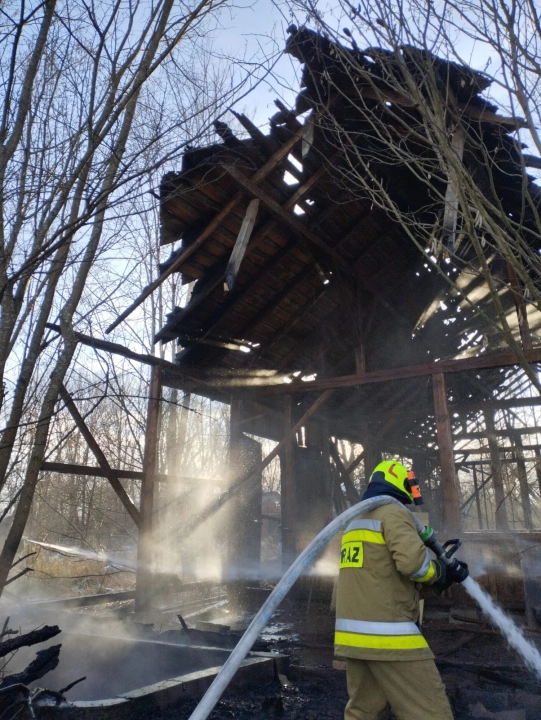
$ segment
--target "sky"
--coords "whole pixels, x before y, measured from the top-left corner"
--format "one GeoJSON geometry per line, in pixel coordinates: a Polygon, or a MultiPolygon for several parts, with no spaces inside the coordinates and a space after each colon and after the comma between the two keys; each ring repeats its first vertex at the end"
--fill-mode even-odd
{"type": "Polygon", "coordinates": [[[223,54],[244,59],[246,63],[260,63],[265,57],[270,67],[268,74],[261,73],[263,78],[251,92],[236,103],[234,109],[238,112],[244,112],[263,130],[268,130],[268,120],[277,110],[274,101],[277,97],[287,106],[293,108],[300,84],[300,64],[288,55],[282,54],[288,37],[287,27],[293,22],[292,18],[281,12],[272,0],[243,0],[222,13],[220,24],[214,32],[214,47],[223,54]]]}

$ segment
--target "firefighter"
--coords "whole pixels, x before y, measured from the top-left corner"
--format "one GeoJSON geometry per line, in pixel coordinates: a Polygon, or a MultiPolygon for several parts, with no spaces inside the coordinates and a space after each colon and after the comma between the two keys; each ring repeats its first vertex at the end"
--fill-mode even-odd
{"type": "MultiPolygon", "coordinates": [[[[419,589],[421,585],[432,585],[439,593],[455,582],[462,582],[468,575],[467,564],[459,562],[456,568],[449,570],[441,561],[432,559],[420,538],[409,512],[395,503],[382,506],[364,514],[349,524],[342,538],[336,605],[335,654],[346,659],[348,698],[344,720],[382,720],[387,717],[389,704],[397,720],[452,720],[453,716],[444,686],[434,661],[434,656],[419,629],[419,589]]],[[[403,505],[411,504],[415,492],[416,504],[422,502],[416,481],[409,479],[407,468],[396,459],[379,463],[371,475],[368,487],[362,499],[385,495],[398,499],[403,505]]]]}

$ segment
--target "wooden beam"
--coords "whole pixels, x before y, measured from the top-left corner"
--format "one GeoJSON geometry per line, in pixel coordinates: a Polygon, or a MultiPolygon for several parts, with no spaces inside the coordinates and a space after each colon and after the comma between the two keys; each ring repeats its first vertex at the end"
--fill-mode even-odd
{"type": "Polygon", "coordinates": [[[443,518],[446,531],[453,535],[460,531],[460,514],[458,492],[453,451],[453,444],[448,406],[446,380],[444,373],[438,373],[433,376],[432,381],[438,445],[441,473],[441,479],[443,498],[443,518]]]}
{"type": "Polygon", "coordinates": [[[91,432],[79,412],[71,396],[63,384],[60,387],[60,396],[65,404],[73,419],[77,427],[83,436],[93,454],[109,482],[130,516],[139,528],[141,522],[141,516],[139,511],[124,489],[118,477],[109,464],[105,456],[91,432]]]}
{"type": "MultiPolygon", "coordinates": [[[[106,478],[104,471],[99,467],[84,465],[55,462],[43,462],[40,469],[43,472],[50,472],[87,477],[93,477],[106,478]]],[[[166,482],[170,481],[174,482],[187,481],[200,482],[201,478],[186,476],[182,476],[155,474],[156,481],[161,482],[166,482]]],[[[113,468],[114,472],[118,478],[139,480],[143,480],[143,471],[137,471],[125,470],[113,468]]]]}
{"type": "Polygon", "coordinates": [[[151,609],[153,593],[153,561],[155,553],[153,539],[153,525],[155,482],[161,394],[161,369],[153,366],[148,400],[143,463],[143,477],[141,486],[140,509],[141,520],[139,528],[138,542],[135,607],[135,612],[145,612],[151,609]]]}
{"type": "Polygon", "coordinates": [[[364,457],[364,450],[345,468],[345,472],[349,475],[348,476],[359,466],[362,461],[364,457]]]}
{"type": "Polygon", "coordinates": [[[226,269],[225,276],[226,283],[229,291],[233,289],[240,266],[248,245],[250,238],[257,216],[260,200],[258,199],[252,199],[248,205],[247,210],[234,246],[226,269]]]}
{"type": "MultiPolygon", "coordinates": [[[[259,394],[277,394],[319,391],[331,388],[335,389],[375,383],[433,375],[438,373],[461,372],[472,370],[504,367],[520,365],[520,361],[514,353],[510,352],[488,353],[474,357],[441,361],[430,363],[371,371],[358,375],[357,374],[323,379],[314,381],[278,384],[271,387],[263,387],[258,389],[259,394]]],[[[530,363],[541,363],[541,347],[524,353],[526,360],[530,363]]]]}
{"type": "MultiPolygon", "coordinates": [[[[451,413],[455,412],[459,413],[474,412],[482,412],[483,410],[528,407],[538,406],[541,405],[541,397],[519,397],[517,398],[507,398],[500,400],[482,400],[467,402],[449,403],[448,406],[451,413]]],[[[418,406],[408,409],[408,414],[416,416],[424,416],[432,414],[432,408],[416,405],[418,406]]],[[[396,409],[390,410],[374,411],[373,416],[377,418],[382,418],[396,413],[396,409]]],[[[456,440],[458,435],[454,435],[456,440]]]]}
{"type": "MultiPolygon", "coordinates": [[[[177,376],[184,381],[189,381],[199,384],[205,384],[204,376],[195,369],[184,370],[175,364],[156,356],[141,353],[137,353],[120,344],[93,337],[79,332],[74,332],[75,336],[78,342],[89,347],[125,357],[136,362],[156,367],[160,367],[177,376]]],[[[46,327],[60,333],[60,326],[51,323],[47,323],[46,327]]]]}
{"type": "MultiPolygon", "coordinates": [[[[53,472],[61,474],[77,475],[79,476],[107,478],[106,474],[100,467],[54,462],[43,462],[40,469],[43,472],[53,472]]],[[[112,469],[118,478],[142,480],[143,472],[112,469]]]]}
{"type": "Polygon", "coordinates": [[[316,247],[334,259],[337,263],[348,275],[351,274],[351,268],[348,262],[338,253],[317,233],[299,221],[293,214],[288,212],[278,203],[263,190],[254,183],[253,179],[244,174],[237,166],[228,165],[223,167],[233,179],[245,190],[262,201],[271,212],[284,222],[296,232],[304,237],[316,247]]]}
{"type": "MultiPolygon", "coordinates": [[[[494,430],[494,434],[499,437],[511,437],[530,434],[537,434],[541,433],[541,426],[531,426],[533,427],[513,428],[504,430],[496,429],[494,430]]],[[[455,442],[464,439],[474,439],[478,438],[481,439],[486,437],[486,433],[482,431],[475,431],[477,432],[463,433],[455,433],[454,438],[455,442]]]]}
{"type": "MultiPolygon", "coordinates": [[[[229,499],[235,496],[245,483],[248,483],[260,474],[280,452],[286,443],[288,437],[284,437],[264,459],[252,470],[243,478],[236,482],[223,497],[219,498],[189,523],[184,529],[184,537],[190,536],[196,528],[217,512],[225,503],[229,499]]],[[[305,425],[308,420],[333,394],[334,390],[327,390],[319,396],[298,421],[291,427],[290,436],[293,436],[299,429],[305,425]]]]}
{"type": "MultiPolygon", "coordinates": [[[[158,278],[149,284],[133,302],[105,331],[107,335],[133,312],[143,301],[173,273],[178,272],[187,259],[194,253],[243,199],[243,191],[238,191],[228,203],[223,207],[198,236],[171,264],[158,278]]],[[[297,133],[293,133],[289,140],[283,144],[265,164],[252,176],[251,181],[256,185],[268,176],[287,156],[298,141],[302,139],[305,131],[304,127],[297,133]]],[[[163,206],[167,206],[166,200],[163,206]]]]}

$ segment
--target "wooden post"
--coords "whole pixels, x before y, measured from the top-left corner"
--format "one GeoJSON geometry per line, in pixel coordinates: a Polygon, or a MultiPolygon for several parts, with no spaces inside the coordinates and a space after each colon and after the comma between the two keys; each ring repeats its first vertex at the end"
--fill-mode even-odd
{"type": "MultiPolygon", "coordinates": [[[[262,473],[252,474],[249,482],[244,483],[236,494],[234,499],[225,510],[227,514],[223,521],[228,554],[224,577],[229,583],[230,599],[240,607],[244,606],[246,583],[260,580],[261,539],[262,473]]],[[[229,455],[230,481],[233,486],[246,474],[246,469],[261,465],[262,451],[260,443],[244,434],[243,427],[246,417],[245,403],[239,398],[232,396],[230,406],[230,432],[229,455]]]]}
{"type": "Polygon", "coordinates": [[[138,540],[135,610],[138,613],[147,611],[151,609],[152,601],[153,570],[152,563],[154,554],[153,542],[154,483],[156,474],[157,454],[157,447],[161,393],[161,369],[156,366],[152,368],[150,389],[148,401],[143,464],[143,478],[141,486],[140,512],[141,518],[138,540]]]}
{"type": "Polygon", "coordinates": [[[293,425],[292,412],[292,395],[285,395],[283,401],[284,429],[284,445],[283,462],[281,476],[281,518],[282,540],[282,565],[285,570],[290,566],[294,558],[295,532],[295,506],[293,468],[293,443],[294,439],[292,429],[293,425]]]}
{"type": "Polygon", "coordinates": [[[494,411],[485,411],[484,415],[487,439],[488,443],[491,463],[492,475],[496,506],[495,517],[496,529],[501,530],[507,530],[509,525],[508,522],[507,509],[505,503],[505,493],[503,481],[501,462],[495,427],[494,416],[494,411]]]}
{"type": "Polygon", "coordinates": [[[441,474],[443,501],[443,515],[445,530],[452,534],[460,531],[460,517],[459,500],[455,467],[454,462],[452,433],[448,405],[445,373],[436,373],[433,377],[433,391],[437,436],[441,474]]]}
{"type": "Polygon", "coordinates": [[[517,433],[514,439],[517,458],[517,473],[519,484],[525,529],[530,530],[533,528],[532,513],[526,466],[521,435],[517,433]]]}
{"type": "Polygon", "coordinates": [[[344,484],[347,499],[351,505],[356,504],[360,499],[359,494],[354,485],[349,473],[340,457],[337,447],[333,441],[329,438],[329,447],[331,455],[335,463],[337,471],[340,477],[340,483],[344,484]]]}
{"type": "MultiPolygon", "coordinates": [[[[202,512],[194,518],[184,527],[184,536],[189,537],[195,529],[222,508],[225,502],[235,496],[244,485],[252,481],[255,477],[260,475],[264,469],[283,449],[289,436],[282,438],[282,439],[266,457],[259,463],[245,476],[231,486],[228,491],[226,497],[222,496],[212,503],[202,512]]],[[[326,401],[333,394],[334,390],[327,390],[319,396],[303,415],[291,428],[290,436],[293,436],[326,401]]]]}
{"type": "Polygon", "coordinates": [[[541,494],[541,448],[537,448],[535,451],[535,465],[536,475],[540,496],[541,494]]]}
{"type": "Polygon", "coordinates": [[[361,429],[361,436],[363,448],[364,470],[365,471],[364,486],[361,490],[364,491],[368,485],[369,479],[375,467],[381,462],[382,458],[381,451],[377,444],[377,439],[372,435],[368,429],[368,423],[364,422],[363,421],[361,429]]]}
{"type": "Polygon", "coordinates": [[[472,470],[473,474],[473,478],[475,495],[476,506],[478,515],[478,525],[480,530],[484,529],[483,528],[483,524],[481,507],[480,496],[480,489],[478,483],[476,466],[473,466],[472,470]]]}
{"type": "Polygon", "coordinates": [[[361,345],[355,348],[355,354],[356,374],[361,375],[365,373],[367,368],[366,362],[365,346],[363,342],[361,345]]]}

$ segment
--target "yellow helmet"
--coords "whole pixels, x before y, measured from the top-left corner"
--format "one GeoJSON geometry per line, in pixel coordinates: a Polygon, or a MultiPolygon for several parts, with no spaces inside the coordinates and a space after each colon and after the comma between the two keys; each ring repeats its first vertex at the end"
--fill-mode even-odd
{"type": "Polygon", "coordinates": [[[378,464],[370,477],[369,482],[377,481],[389,483],[408,496],[409,499],[416,505],[422,505],[423,501],[417,481],[413,472],[408,470],[402,463],[397,460],[387,460],[378,464]]]}

